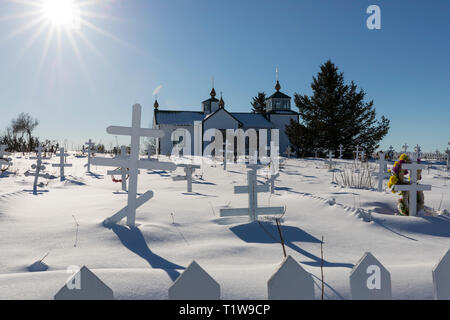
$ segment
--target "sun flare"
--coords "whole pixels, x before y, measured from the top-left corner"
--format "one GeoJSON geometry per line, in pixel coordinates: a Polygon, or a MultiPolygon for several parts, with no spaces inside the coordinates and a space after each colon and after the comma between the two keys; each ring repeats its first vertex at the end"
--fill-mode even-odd
{"type": "Polygon", "coordinates": [[[45,19],[56,26],[61,26],[63,27],[75,29],[79,27],[80,13],[79,7],[75,0],[42,0],[42,8],[45,19]]]}

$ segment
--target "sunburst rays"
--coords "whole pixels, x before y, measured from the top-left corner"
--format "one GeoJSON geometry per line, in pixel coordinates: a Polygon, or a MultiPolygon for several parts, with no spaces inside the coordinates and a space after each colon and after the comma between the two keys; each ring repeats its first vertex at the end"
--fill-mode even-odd
{"type": "Polygon", "coordinates": [[[104,2],[99,0],[74,0],[71,2],[76,8],[77,17],[65,17],[68,19],[78,18],[75,25],[67,22],[55,16],[56,12],[48,12],[48,6],[46,9],[46,4],[48,0],[8,0],[13,10],[10,15],[2,15],[0,12],[0,24],[4,22],[16,22],[17,26],[0,41],[0,45],[5,42],[14,40],[20,36],[28,36],[15,56],[15,60],[11,65],[16,66],[22,60],[32,46],[36,45],[37,39],[41,40],[42,51],[36,62],[37,70],[37,81],[39,81],[43,68],[48,58],[50,48],[54,47],[57,50],[56,55],[57,59],[56,63],[58,72],[64,72],[64,68],[62,60],[63,45],[69,45],[77,61],[86,81],[92,89],[95,89],[89,71],[85,56],[92,53],[102,61],[109,65],[105,55],[100,49],[89,40],[89,33],[96,33],[125,47],[140,52],[137,48],[102,28],[92,20],[96,20],[100,19],[113,21],[124,20],[116,17],[105,15],[102,11],[104,2]]]}

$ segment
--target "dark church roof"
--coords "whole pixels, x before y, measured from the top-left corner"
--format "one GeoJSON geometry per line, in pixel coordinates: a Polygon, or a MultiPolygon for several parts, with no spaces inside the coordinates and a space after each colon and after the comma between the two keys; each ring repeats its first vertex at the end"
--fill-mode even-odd
{"type": "Polygon", "coordinates": [[[279,91],[276,91],[274,94],[267,98],[268,99],[274,98],[278,98],[291,99],[291,97],[279,91]]]}
{"type": "MultiPolygon", "coordinates": [[[[202,112],[188,111],[159,110],[158,110],[155,110],[154,116],[155,118],[155,124],[163,124],[185,126],[193,126],[195,121],[201,121],[210,116],[212,114],[206,115],[202,112]]],[[[232,117],[233,117],[245,127],[248,128],[274,128],[273,124],[260,114],[256,113],[233,112],[229,112],[232,117]]]]}

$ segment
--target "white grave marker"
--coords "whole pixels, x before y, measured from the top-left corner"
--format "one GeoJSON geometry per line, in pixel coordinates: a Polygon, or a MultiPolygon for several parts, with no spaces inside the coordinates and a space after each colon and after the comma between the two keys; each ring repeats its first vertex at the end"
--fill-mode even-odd
{"type": "Polygon", "coordinates": [[[290,159],[292,153],[291,146],[288,146],[286,150],[286,154],[288,159],[290,159]]]}
{"type": "Polygon", "coordinates": [[[185,176],[179,176],[173,177],[173,181],[182,181],[186,180],[187,182],[187,192],[192,192],[192,177],[193,173],[196,169],[200,169],[200,165],[186,164],[180,164],[177,166],[182,167],[183,167],[186,174],[185,176]]]}
{"type": "Polygon", "coordinates": [[[220,285],[202,268],[194,261],[193,261],[168,290],[168,296],[169,300],[220,300],[220,285]]]}
{"type": "Polygon", "coordinates": [[[352,153],[355,153],[355,157],[356,161],[358,161],[360,156],[360,148],[359,150],[360,146],[358,144],[356,148],[356,150],[352,153]]]}
{"type": "Polygon", "coordinates": [[[394,188],[395,191],[409,191],[409,216],[417,216],[417,191],[431,191],[431,185],[422,185],[417,183],[418,179],[418,170],[422,170],[425,169],[425,165],[416,163],[409,164],[402,164],[402,168],[410,171],[410,185],[395,185],[394,188]]]}
{"type": "Polygon", "coordinates": [[[406,153],[408,149],[409,146],[405,143],[406,144],[402,146],[403,153],[406,153]]]}
{"type": "Polygon", "coordinates": [[[113,292],[108,286],[91,271],[87,267],[83,266],[78,272],[76,272],[58,292],[54,297],[54,300],[113,300],[114,297],[113,292]]]}
{"type": "Polygon", "coordinates": [[[52,167],[59,167],[60,169],[60,181],[64,181],[65,179],[64,167],[72,167],[72,164],[66,164],[65,161],[66,156],[69,154],[65,153],[64,148],[60,148],[59,151],[60,152],[55,154],[60,157],[60,163],[58,164],[52,164],[52,167]]]}
{"type": "Polygon", "coordinates": [[[6,150],[8,146],[6,145],[0,145],[0,166],[3,165],[7,165],[6,170],[8,169],[11,164],[12,166],[12,159],[7,157],[8,156],[12,154],[8,152],[6,152],[6,150]]]}
{"type": "Polygon", "coordinates": [[[339,159],[343,159],[343,149],[344,147],[341,143],[339,146],[339,159]]]}
{"type": "Polygon", "coordinates": [[[249,216],[250,221],[256,221],[259,214],[260,215],[275,215],[284,213],[284,207],[258,207],[257,194],[259,192],[269,192],[269,185],[257,185],[257,165],[249,165],[250,169],[247,174],[247,178],[248,186],[234,186],[234,194],[241,194],[248,193],[248,208],[242,208],[220,209],[220,217],[231,216],[249,216]]]}
{"type": "Polygon", "coordinates": [[[89,139],[89,141],[85,143],[88,147],[87,149],[88,157],[88,161],[86,165],[85,165],[87,168],[87,172],[91,172],[90,166],[91,164],[92,152],[93,154],[95,144],[93,143],[91,139],[89,139]]]}
{"type": "Polygon", "coordinates": [[[141,128],[141,115],[142,107],[138,104],[133,105],[132,120],[132,127],[127,127],[111,126],[106,129],[107,133],[115,135],[125,135],[131,137],[131,151],[129,159],[93,158],[91,163],[96,165],[129,168],[129,181],[128,202],[127,206],[122,209],[114,215],[104,221],[104,224],[116,223],[127,216],[127,225],[131,227],[135,226],[136,209],[142,205],[153,197],[153,191],[146,192],[137,199],[138,169],[155,169],[172,171],[176,169],[175,163],[167,162],[163,162],[144,160],[139,159],[140,137],[151,137],[160,138],[164,136],[163,130],[141,128]]]}
{"type": "Polygon", "coordinates": [[[38,162],[30,167],[35,170],[34,174],[32,171],[31,173],[27,171],[24,175],[27,176],[34,176],[33,190],[33,194],[37,194],[38,179],[40,177],[48,179],[50,177],[48,173],[44,174],[39,173],[41,170],[45,170],[45,166],[41,164],[43,159],[44,160],[49,159],[47,158],[42,157],[42,153],[43,149],[40,145],[36,148],[37,153],[37,157],[30,157],[30,159],[34,159],[38,162]]]}
{"type": "Polygon", "coordinates": [[[328,157],[329,161],[328,162],[329,166],[329,170],[331,170],[333,166],[333,160],[334,154],[330,149],[328,153],[328,157]]]}
{"type": "Polygon", "coordinates": [[[314,287],[314,281],[312,275],[308,272],[289,255],[284,261],[279,268],[271,277],[268,281],[268,300],[312,300],[315,298],[314,287]]]}
{"type": "Polygon", "coordinates": [[[415,155],[416,159],[420,159],[421,157],[421,149],[420,145],[417,144],[414,150],[415,151],[415,155]]]}
{"type": "Polygon", "coordinates": [[[379,169],[378,173],[373,173],[375,174],[373,175],[378,177],[378,192],[382,192],[383,190],[383,180],[390,177],[390,174],[386,172],[387,164],[386,160],[385,159],[385,153],[381,152],[379,154],[379,169]]]}
{"type": "Polygon", "coordinates": [[[436,300],[450,300],[450,250],[449,249],[445,255],[442,258],[439,263],[435,266],[432,272],[434,288],[434,294],[436,300]]]}
{"type": "Polygon", "coordinates": [[[392,296],[391,279],[389,271],[369,252],[366,252],[356,265],[353,268],[350,275],[351,300],[391,300],[392,296]]]}

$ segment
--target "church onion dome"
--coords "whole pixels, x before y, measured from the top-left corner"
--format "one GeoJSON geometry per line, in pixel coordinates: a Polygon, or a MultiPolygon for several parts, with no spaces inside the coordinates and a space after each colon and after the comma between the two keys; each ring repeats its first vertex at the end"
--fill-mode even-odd
{"type": "Polygon", "coordinates": [[[219,108],[224,108],[225,104],[223,99],[221,96],[219,103],[219,108]]]}
{"type": "Polygon", "coordinates": [[[214,99],[216,95],[216,93],[214,87],[213,87],[210,93],[211,97],[214,99]]]}
{"type": "Polygon", "coordinates": [[[158,109],[159,108],[159,104],[157,100],[155,99],[154,105],[154,109],[158,109]]]}
{"type": "Polygon", "coordinates": [[[280,91],[281,87],[279,81],[277,80],[275,87],[276,91],[280,91]]]}

